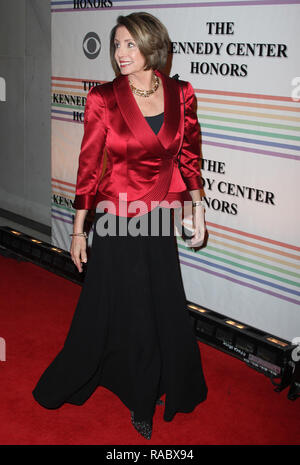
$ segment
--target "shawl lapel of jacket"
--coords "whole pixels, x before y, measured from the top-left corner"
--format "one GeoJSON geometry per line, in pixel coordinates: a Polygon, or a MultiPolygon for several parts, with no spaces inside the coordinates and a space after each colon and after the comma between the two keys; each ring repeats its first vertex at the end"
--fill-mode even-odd
{"type": "Polygon", "coordinates": [[[169,147],[174,140],[176,134],[179,128],[180,118],[180,103],[179,92],[177,84],[173,79],[168,77],[163,73],[156,70],[155,73],[161,77],[164,88],[164,123],[157,136],[150,127],[138,106],[129,86],[128,77],[121,75],[116,78],[113,82],[113,87],[116,100],[121,113],[129,128],[135,137],[145,148],[149,152],[157,155],[161,154],[170,159],[172,156],[168,150],[169,147]]]}
{"type": "Polygon", "coordinates": [[[161,129],[157,136],[163,146],[167,151],[170,146],[174,140],[177,133],[179,129],[180,119],[180,96],[178,87],[178,83],[174,79],[169,77],[160,71],[156,70],[155,72],[162,80],[164,88],[164,124],[161,129]]]}

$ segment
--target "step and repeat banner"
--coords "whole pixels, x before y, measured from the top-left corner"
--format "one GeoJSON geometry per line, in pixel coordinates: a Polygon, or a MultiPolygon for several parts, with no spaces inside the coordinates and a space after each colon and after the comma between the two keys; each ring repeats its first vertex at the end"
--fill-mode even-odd
{"type": "MultiPolygon", "coordinates": [[[[156,16],[167,26],[172,43],[172,64],[169,75],[179,74],[180,79],[189,81],[194,88],[198,102],[198,116],[201,129],[202,175],[207,206],[206,217],[209,236],[206,247],[194,253],[179,236],[177,240],[182,272],[187,299],[289,341],[300,335],[300,193],[299,113],[300,81],[298,28],[300,17],[300,1],[193,1],[167,0],[159,2],[152,0],[74,0],[51,2],[52,10],[52,244],[69,251],[75,211],[73,207],[78,160],[83,132],[84,108],[88,89],[115,78],[109,59],[109,35],[118,15],[139,11],[147,11],[156,16]]],[[[92,241],[92,231],[87,244],[92,241]]]]}

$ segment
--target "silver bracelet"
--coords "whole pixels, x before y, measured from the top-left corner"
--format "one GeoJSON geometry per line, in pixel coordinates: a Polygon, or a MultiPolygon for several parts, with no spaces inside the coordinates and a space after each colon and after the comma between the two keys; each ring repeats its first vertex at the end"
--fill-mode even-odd
{"type": "Polygon", "coordinates": [[[204,201],[200,200],[201,201],[194,201],[192,202],[192,206],[195,207],[198,205],[200,205],[204,208],[205,208],[205,204],[204,201]]]}
{"type": "Polygon", "coordinates": [[[86,232],[82,232],[84,233],[76,233],[68,234],[71,236],[82,236],[86,238],[88,237],[86,232]]]}

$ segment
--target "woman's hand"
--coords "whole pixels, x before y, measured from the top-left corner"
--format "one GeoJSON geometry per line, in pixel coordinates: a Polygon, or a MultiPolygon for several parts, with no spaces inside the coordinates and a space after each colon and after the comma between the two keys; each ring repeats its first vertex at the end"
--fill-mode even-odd
{"type": "Polygon", "coordinates": [[[190,247],[197,247],[202,246],[205,238],[206,229],[205,218],[205,213],[204,215],[205,210],[203,206],[202,205],[198,205],[194,207],[193,208],[193,223],[194,233],[193,237],[189,240],[190,247]]]}
{"type": "Polygon", "coordinates": [[[78,269],[79,272],[82,272],[82,266],[81,262],[87,263],[86,244],[86,238],[82,236],[72,236],[72,241],[70,249],[70,253],[72,260],[78,269]]]}

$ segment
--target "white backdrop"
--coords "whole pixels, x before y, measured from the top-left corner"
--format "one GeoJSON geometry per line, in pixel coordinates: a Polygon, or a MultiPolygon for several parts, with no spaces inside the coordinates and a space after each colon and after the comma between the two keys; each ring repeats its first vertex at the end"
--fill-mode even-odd
{"type": "Polygon", "coordinates": [[[85,98],[90,85],[114,79],[109,59],[109,35],[118,15],[139,11],[148,11],[156,16],[167,26],[173,45],[173,57],[170,75],[176,74],[193,85],[198,101],[198,114],[202,137],[202,174],[208,206],[206,215],[209,237],[207,246],[196,253],[190,250],[178,236],[178,244],[182,271],[187,299],[288,340],[300,335],[300,247],[299,190],[300,168],[299,137],[299,90],[292,81],[300,74],[297,32],[300,16],[299,1],[262,1],[260,5],[252,5],[252,1],[232,2],[218,2],[129,0],[108,2],[94,1],[52,1],[52,244],[69,251],[72,228],[75,211],[72,207],[81,140],[83,133],[83,117],[85,98]]]}

